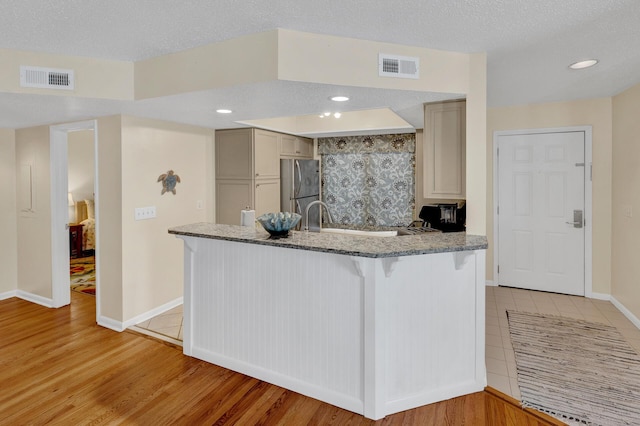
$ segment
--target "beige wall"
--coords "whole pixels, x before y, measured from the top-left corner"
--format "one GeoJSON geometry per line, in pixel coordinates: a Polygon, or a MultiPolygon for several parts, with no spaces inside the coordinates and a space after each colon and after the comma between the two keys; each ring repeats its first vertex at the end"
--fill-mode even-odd
{"type": "Polygon", "coordinates": [[[18,262],[18,289],[50,300],[52,295],[51,219],[50,196],[50,141],[48,125],[17,130],[15,134],[16,150],[16,157],[17,227],[18,240],[17,244],[18,262]],[[21,178],[26,167],[31,167],[32,185],[30,189],[27,180],[21,178]],[[21,200],[28,198],[29,191],[33,191],[33,198],[34,202],[30,211],[21,200]]]}
{"type": "Polygon", "coordinates": [[[121,197],[122,191],[121,116],[112,116],[97,119],[98,145],[98,176],[96,199],[96,224],[98,259],[97,271],[99,283],[100,301],[100,315],[116,321],[122,321],[123,315],[122,260],[122,206],[121,197]]]}
{"type": "Polygon", "coordinates": [[[168,228],[189,223],[207,221],[205,203],[209,186],[207,182],[207,169],[214,166],[207,159],[209,147],[213,142],[213,130],[153,120],[130,117],[122,117],[122,232],[123,298],[124,306],[123,317],[125,321],[178,298],[183,295],[183,242],[167,232],[168,228]],[[161,195],[162,185],[156,179],[170,169],[180,176],[181,182],[176,185],[176,194],[168,193],[161,195]],[[154,205],[158,216],[154,219],[134,221],[134,208],[154,205]],[[196,206],[202,201],[202,209],[196,206]]]}
{"type": "Polygon", "coordinates": [[[470,59],[472,55],[463,53],[453,52],[365,40],[279,29],[277,33],[278,39],[278,79],[283,80],[354,86],[464,94],[468,92],[470,80],[470,59]],[[420,59],[420,79],[387,78],[378,76],[378,53],[416,57],[420,59]]]}
{"type": "Polygon", "coordinates": [[[183,51],[135,62],[135,99],[142,99],[251,83],[276,80],[277,76],[277,63],[278,51],[277,30],[244,36],[183,51]]]}
{"type": "Polygon", "coordinates": [[[638,140],[640,133],[640,121],[638,117],[638,111],[640,107],[640,85],[636,85],[613,98],[613,194],[612,201],[613,211],[612,220],[613,224],[612,265],[612,296],[625,306],[636,318],[640,318],[640,263],[638,259],[640,243],[640,223],[637,218],[640,217],[640,144],[638,140]],[[627,206],[632,208],[632,217],[627,217],[624,213],[627,206]]]}
{"type": "Polygon", "coordinates": [[[612,161],[612,98],[603,98],[570,102],[530,105],[489,109],[487,115],[487,233],[490,245],[487,255],[487,280],[493,280],[493,233],[494,229],[493,218],[493,135],[494,131],[507,130],[566,127],[592,125],[593,137],[593,268],[593,293],[611,294],[611,229],[612,217],[611,213],[612,161]]]}
{"type": "Polygon", "coordinates": [[[487,129],[486,64],[486,54],[480,54],[470,55],[470,66],[468,78],[469,82],[469,89],[467,93],[466,108],[466,233],[480,235],[488,235],[487,222],[488,181],[487,176],[488,164],[485,160],[486,144],[485,136],[487,129]]]}
{"type": "Polygon", "coordinates": [[[0,235],[2,239],[0,246],[0,269],[2,273],[0,277],[0,299],[4,293],[16,290],[18,281],[17,276],[17,232],[16,227],[17,223],[16,200],[16,164],[15,141],[15,131],[11,129],[0,129],[0,182],[4,182],[0,187],[0,235]]]}
{"type": "Polygon", "coordinates": [[[68,190],[72,193],[74,201],[78,201],[90,199],[94,199],[95,158],[94,147],[94,130],[82,130],[68,133],[68,190]]]}

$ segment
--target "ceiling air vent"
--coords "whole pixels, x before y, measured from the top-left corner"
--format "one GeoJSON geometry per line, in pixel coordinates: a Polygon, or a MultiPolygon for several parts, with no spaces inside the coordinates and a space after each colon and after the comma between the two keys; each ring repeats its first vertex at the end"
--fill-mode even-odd
{"type": "Polygon", "coordinates": [[[379,56],[379,76],[384,77],[410,78],[415,79],[419,79],[419,58],[415,57],[408,57],[384,54],[380,53],[379,56]]]}
{"type": "Polygon", "coordinates": [[[31,66],[20,66],[20,83],[21,87],[28,87],[53,89],[74,90],[74,70],[35,67],[31,66]]]}

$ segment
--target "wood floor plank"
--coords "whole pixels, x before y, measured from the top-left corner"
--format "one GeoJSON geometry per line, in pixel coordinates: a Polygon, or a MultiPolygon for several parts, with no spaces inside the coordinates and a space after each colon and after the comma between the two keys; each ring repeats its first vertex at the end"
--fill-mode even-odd
{"type": "Polygon", "coordinates": [[[491,390],[461,397],[391,415],[376,421],[265,382],[183,355],[181,348],[138,333],[126,331],[121,334],[95,324],[95,299],[91,296],[72,292],[72,306],[56,309],[49,309],[15,298],[0,301],[0,425],[46,424],[61,425],[91,424],[96,425],[126,424],[145,425],[331,425],[418,425],[422,426],[463,425],[560,425],[549,421],[548,416],[521,409],[516,401],[491,390]]]}

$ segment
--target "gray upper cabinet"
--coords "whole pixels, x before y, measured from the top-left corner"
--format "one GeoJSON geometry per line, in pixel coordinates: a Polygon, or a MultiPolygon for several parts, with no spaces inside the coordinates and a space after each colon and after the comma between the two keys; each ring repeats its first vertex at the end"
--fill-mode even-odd
{"type": "Polygon", "coordinates": [[[283,134],[281,136],[281,150],[280,152],[281,158],[299,158],[312,159],[314,151],[313,146],[313,140],[311,139],[291,135],[283,134]]]}
{"type": "Polygon", "coordinates": [[[464,199],[466,195],[465,187],[466,181],[466,101],[461,101],[429,104],[425,105],[424,136],[424,197],[438,199],[464,199]]]}
{"type": "Polygon", "coordinates": [[[256,129],[254,129],[254,174],[256,179],[262,179],[271,178],[280,179],[279,134],[272,132],[256,129]]]}
{"type": "Polygon", "coordinates": [[[215,141],[216,179],[245,179],[253,177],[253,129],[235,129],[231,130],[221,130],[215,132],[215,141]]]}

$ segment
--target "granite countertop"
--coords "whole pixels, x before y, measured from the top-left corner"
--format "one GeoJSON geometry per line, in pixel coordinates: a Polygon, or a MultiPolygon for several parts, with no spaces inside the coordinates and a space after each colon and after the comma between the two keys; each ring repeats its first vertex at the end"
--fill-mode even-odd
{"type": "Polygon", "coordinates": [[[475,250],[487,248],[487,240],[485,236],[468,235],[464,232],[456,233],[444,233],[432,232],[415,235],[388,237],[377,237],[298,231],[291,231],[287,238],[271,239],[268,233],[261,228],[246,227],[208,223],[197,223],[170,228],[168,233],[178,235],[223,240],[254,244],[331,253],[361,257],[378,258],[393,257],[437,253],[475,250]]]}

